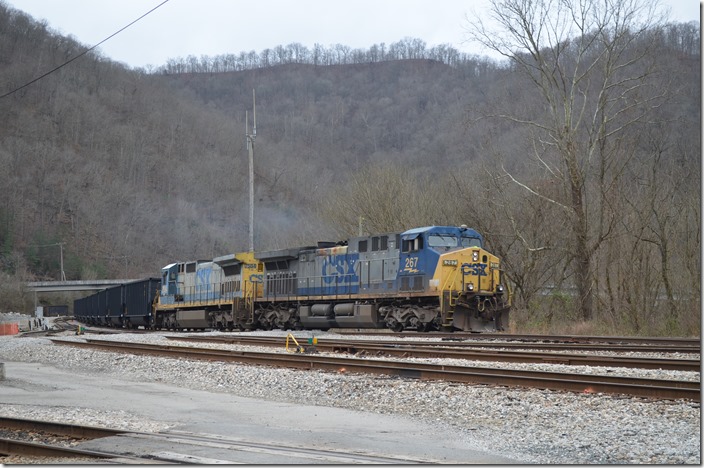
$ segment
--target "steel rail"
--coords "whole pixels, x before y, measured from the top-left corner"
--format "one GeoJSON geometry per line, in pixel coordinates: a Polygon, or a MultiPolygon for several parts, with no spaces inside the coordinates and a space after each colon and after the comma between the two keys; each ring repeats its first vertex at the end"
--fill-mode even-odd
{"type": "Polygon", "coordinates": [[[71,424],[16,418],[0,417],[0,427],[7,429],[25,430],[46,432],[52,434],[84,439],[90,439],[106,437],[125,433],[131,431],[104,428],[71,424]]]}
{"type": "Polygon", "coordinates": [[[357,451],[349,452],[342,450],[314,448],[298,445],[294,446],[278,443],[251,441],[214,436],[205,436],[188,432],[175,430],[156,433],[129,433],[129,437],[137,439],[154,440],[165,440],[178,444],[187,444],[202,445],[212,448],[232,449],[243,452],[254,452],[274,454],[290,459],[315,459],[337,464],[361,463],[386,464],[410,464],[427,463],[431,461],[405,456],[401,457],[366,454],[357,451]]]}
{"type": "Polygon", "coordinates": [[[491,333],[453,332],[422,332],[412,331],[394,332],[390,330],[373,329],[369,330],[353,329],[331,329],[330,331],[344,335],[394,336],[403,338],[410,337],[425,337],[476,340],[482,340],[499,339],[503,340],[538,341],[561,343],[603,343],[620,344],[624,343],[660,345],[690,346],[701,349],[701,338],[691,338],[681,337],[677,338],[663,337],[635,337],[613,336],[579,335],[552,335],[530,334],[491,333]]]}
{"type": "Polygon", "coordinates": [[[15,440],[13,439],[0,438],[0,453],[7,455],[37,456],[42,457],[70,458],[83,457],[106,459],[116,458],[116,455],[107,453],[45,444],[15,440]]]}
{"type": "MultiPolygon", "coordinates": [[[[429,338],[434,338],[461,343],[471,346],[473,342],[483,342],[491,340],[512,340],[505,347],[520,347],[522,343],[531,343],[532,348],[570,349],[587,350],[612,349],[613,345],[618,345],[619,349],[628,347],[628,351],[697,353],[701,351],[701,338],[637,337],[599,336],[575,335],[538,335],[524,334],[457,332],[423,332],[411,331],[395,332],[384,329],[331,329],[330,331],[342,335],[377,336],[386,336],[403,339],[416,337],[429,338]]],[[[99,334],[132,333],[150,333],[152,330],[138,329],[130,330],[109,327],[99,328],[87,327],[84,332],[99,334]]],[[[485,343],[480,346],[500,346],[493,343],[485,343]]]]}
{"type": "Polygon", "coordinates": [[[350,372],[390,375],[409,378],[505,386],[511,387],[516,386],[590,393],[615,393],[641,397],[665,399],[688,399],[697,401],[701,399],[699,382],[679,381],[561,373],[429,364],[425,363],[354,358],[324,357],[298,353],[262,353],[148,344],[129,343],[101,340],[71,341],[52,339],[55,344],[78,347],[101,348],[108,351],[203,360],[232,362],[303,369],[317,369],[343,373],[350,372]]]}
{"type": "MultiPolygon", "coordinates": [[[[509,341],[503,342],[446,338],[441,338],[437,341],[422,341],[390,339],[386,341],[380,340],[321,338],[327,340],[349,341],[357,343],[398,344],[426,346],[439,346],[457,348],[505,348],[528,349],[561,350],[590,351],[672,353],[683,353],[700,354],[700,349],[693,346],[658,345],[620,344],[616,346],[613,344],[557,343],[509,341]]],[[[202,341],[224,342],[249,338],[274,339],[278,337],[228,334],[226,335],[185,335],[202,341]]],[[[169,339],[179,340],[185,338],[178,336],[164,336],[169,339]]],[[[296,337],[300,341],[309,339],[296,337]]]]}
{"type": "Polygon", "coordinates": [[[163,431],[156,433],[93,427],[18,418],[10,418],[0,417],[0,428],[22,430],[86,439],[120,436],[120,442],[115,442],[110,452],[52,445],[13,439],[0,438],[0,454],[30,456],[64,458],[87,457],[100,459],[99,463],[178,464],[185,463],[189,464],[202,460],[198,457],[192,457],[185,455],[181,458],[176,458],[165,453],[159,454],[148,453],[143,455],[136,455],[140,450],[133,445],[139,445],[140,441],[167,441],[175,445],[188,444],[215,449],[228,449],[244,452],[268,453],[290,458],[325,460],[331,463],[417,464],[431,462],[428,460],[403,457],[377,455],[331,449],[322,449],[311,447],[293,446],[277,443],[259,442],[180,431],[163,431]],[[130,451],[118,448],[125,445],[124,441],[131,441],[130,451]]]}
{"type": "MultiPolygon", "coordinates": [[[[631,357],[521,351],[496,351],[469,349],[453,349],[454,346],[438,342],[388,342],[353,340],[318,339],[315,343],[307,346],[320,350],[353,354],[398,356],[405,357],[457,359],[521,363],[532,363],[576,365],[691,371],[697,372],[701,370],[701,361],[696,359],[672,359],[631,357]]],[[[267,346],[283,346],[285,339],[280,337],[232,337],[166,336],[169,340],[182,341],[267,346]]],[[[305,343],[307,338],[297,338],[298,342],[305,343]]]]}
{"type": "MultiPolygon", "coordinates": [[[[62,458],[97,458],[103,463],[108,460],[122,463],[138,461],[142,459],[99,451],[82,449],[75,447],[70,447],[6,438],[0,438],[0,454],[11,455],[62,458]]],[[[69,437],[77,439],[91,439],[107,437],[125,434],[131,431],[95,427],[36,420],[30,420],[19,418],[0,417],[0,427],[5,429],[36,432],[69,437]]]]}

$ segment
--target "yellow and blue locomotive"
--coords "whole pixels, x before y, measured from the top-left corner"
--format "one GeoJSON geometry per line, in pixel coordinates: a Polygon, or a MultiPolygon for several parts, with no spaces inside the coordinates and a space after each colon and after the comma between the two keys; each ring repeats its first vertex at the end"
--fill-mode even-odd
{"type": "Polygon", "coordinates": [[[162,268],[160,292],[154,305],[154,329],[206,329],[231,330],[237,325],[236,312],[245,309],[251,309],[255,297],[261,296],[262,286],[262,265],[255,260],[252,253],[240,253],[227,255],[208,260],[172,263],[162,268]]]}
{"type": "Polygon", "coordinates": [[[499,259],[484,249],[482,236],[476,231],[465,226],[431,226],[393,233],[355,237],[336,243],[321,243],[317,246],[255,253],[255,258],[264,264],[263,288],[262,295],[256,298],[254,310],[241,325],[259,328],[283,327],[328,329],[333,328],[389,328],[393,330],[413,329],[421,331],[438,330],[493,331],[507,329],[511,301],[509,292],[503,280],[499,259]]]}
{"type": "MultiPolygon", "coordinates": [[[[77,318],[93,323],[103,323],[114,326],[142,326],[155,329],[273,329],[387,328],[397,331],[408,329],[423,331],[437,330],[498,331],[507,329],[511,301],[510,292],[504,280],[499,259],[484,248],[482,235],[466,226],[431,226],[399,232],[353,237],[340,242],[320,242],[316,245],[268,251],[231,254],[207,260],[172,263],[162,268],[161,277],[147,281],[149,293],[129,308],[129,313],[110,305],[107,294],[99,293],[97,299],[85,298],[76,303],[77,318]]],[[[115,293],[128,289],[126,285],[115,286],[115,293]]]]}

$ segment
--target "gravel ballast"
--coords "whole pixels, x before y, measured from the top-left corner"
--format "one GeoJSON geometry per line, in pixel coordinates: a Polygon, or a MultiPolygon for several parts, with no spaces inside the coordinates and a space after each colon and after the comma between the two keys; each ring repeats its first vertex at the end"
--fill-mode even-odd
{"type": "MultiPolygon", "coordinates": [[[[701,464],[700,428],[701,422],[700,403],[688,401],[659,401],[610,395],[572,393],[410,380],[401,378],[260,367],[229,363],[182,360],[145,356],[138,356],[53,345],[46,337],[1,336],[0,341],[0,362],[36,362],[70,370],[78,375],[106,373],[115,378],[137,382],[155,382],[270,401],[346,408],[366,412],[401,415],[459,429],[465,434],[468,446],[491,453],[496,453],[527,463],[554,464],[701,464]]],[[[146,431],[167,430],[168,425],[160,421],[143,421],[140,416],[129,411],[99,411],[80,408],[68,413],[65,408],[31,407],[2,402],[0,416],[17,417],[146,431]]],[[[700,373],[670,371],[596,368],[590,372],[605,372],[652,378],[675,378],[681,380],[699,380],[700,373]]],[[[91,335],[90,339],[100,339],[177,344],[160,334],[91,335]]],[[[565,367],[575,370],[576,366],[561,366],[521,364],[519,368],[560,370],[565,367]]],[[[469,366],[519,366],[477,361],[457,361],[469,366]]],[[[234,345],[206,345],[199,342],[198,347],[210,346],[231,349],[253,349],[234,345]]],[[[60,338],[82,340],[82,337],[69,335],[60,338]]],[[[277,335],[284,332],[259,332],[277,335]]],[[[260,351],[273,352],[271,347],[260,351]]]]}

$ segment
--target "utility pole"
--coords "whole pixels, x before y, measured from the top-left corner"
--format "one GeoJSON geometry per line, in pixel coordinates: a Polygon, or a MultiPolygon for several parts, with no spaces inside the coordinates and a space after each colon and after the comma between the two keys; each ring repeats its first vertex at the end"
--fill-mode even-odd
{"type": "Polygon", "coordinates": [[[59,246],[60,248],[60,281],[66,281],[66,277],[64,269],[63,254],[63,248],[64,242],[59,242],[61,243],[46,244],[38,245],[29,245],[29,247],[44,247],[59,246]]]}
{"type": "Polygon", "coordinates": [[[64,270],[63,255],[63,247],[64,243],[57,243],[60,247],[60,261],[61,277],[61,281],[66,281],[66,278],[64,270]]]}
{"type": "Polygon", "coordinates": [[[246,110],[245,123],[245,130],[249,160],[249,251],[254,252],[254,173],[253,169],[254,151],[254,147],[256,136],[256,106],[255,91],[253,88],[253,122],[252,133],[249,133],[248,115],[246,110]]]}

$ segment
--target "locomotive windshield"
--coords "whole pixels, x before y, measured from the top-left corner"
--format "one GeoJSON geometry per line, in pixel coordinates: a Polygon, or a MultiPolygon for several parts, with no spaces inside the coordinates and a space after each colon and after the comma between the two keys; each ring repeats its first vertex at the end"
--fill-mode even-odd
{"type": "Polygon", "coordinates": [[[462,246],[465,247],[482,247],[480,239],[475,237],[462,237],[461,242],[462,246]]]}
{"type": "Polygon", "coordinates": [[[481,247],[481,239],[476,237],[463,236],[458,240],[457,236],[450,234],[439,234],[435,233],[428,236],[427,240],[428,246],[437,250],[442,249],[448,250],[460,247],[481,247]]]}
{"type": "Polygon", "coordinates": [[[446,234],[433,234],[428,236],[428,245],[431,247],[451,247],[453,248],[458,246],[457,236],[446,234]]]}

